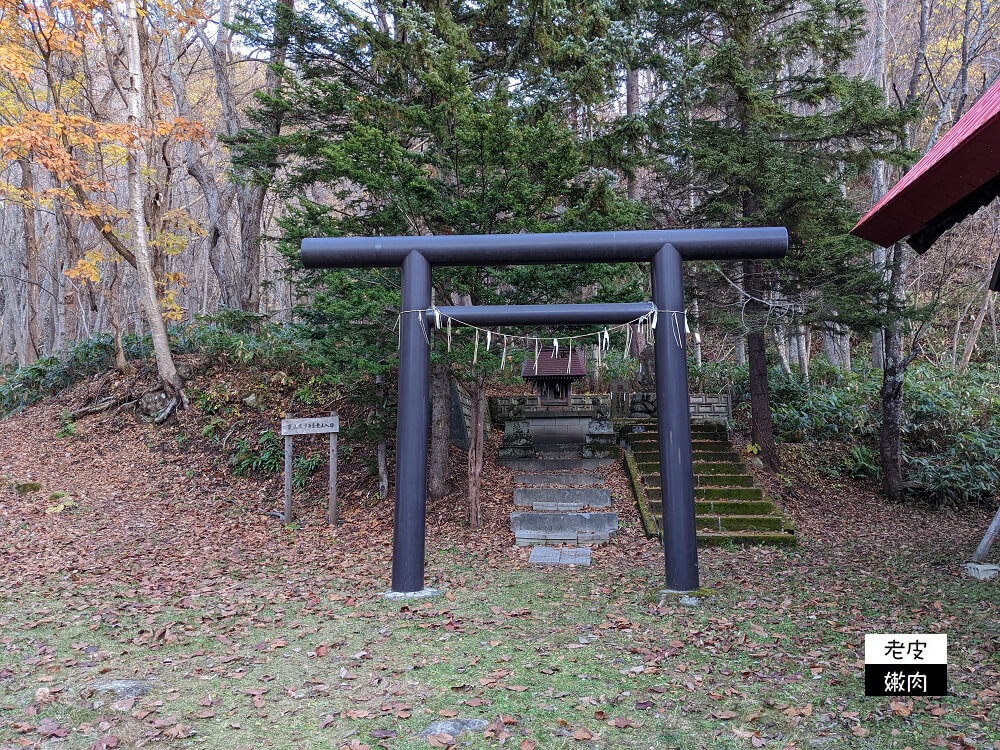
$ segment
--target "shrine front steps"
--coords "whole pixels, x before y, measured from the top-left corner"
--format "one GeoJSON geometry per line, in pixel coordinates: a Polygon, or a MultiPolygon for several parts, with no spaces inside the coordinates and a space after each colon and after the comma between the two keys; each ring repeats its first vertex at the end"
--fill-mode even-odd
{"type": "MultiPolygon", "coordinates": [[[[603,487],[604,479],[598,475],[576,471],[559,473],[551,472],[536,474],[523,474],[516,476],[513,497],[516,510],[510,514],[511,528],[518,546],[569,545],[594,545],[608,542],[619,526],[617,513],[607,511],[611,506],[610,492],[603,487]]],[[[568,565],[589,564],[589,554],[572,550],[546,549],[537,554],[533,552],[529,561],[535,564],[568,565]]],[[[552,468],[565,468],[579,460],[561,459],[561,465],[552,468]]]]}
{"type": "Polygon", "coordinates": [[[540,473],[515,475],[513,482],[516,488],[575,487],[604,487],[605,481],[603,477],[596,474],[575,472],[571,473],[540,473]]]}

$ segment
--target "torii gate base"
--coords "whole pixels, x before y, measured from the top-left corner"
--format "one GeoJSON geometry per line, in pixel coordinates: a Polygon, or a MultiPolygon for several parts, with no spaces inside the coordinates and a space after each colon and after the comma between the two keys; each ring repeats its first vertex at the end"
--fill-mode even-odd
{"type": "MultiPolygon", "coordinates": [[[[424,592],[425,525],[429,396],[429,346],[422,330],[433,313],[431,306],[431,265],[499,265],[608,262],[650,262],[653,302],[658,313],[655,331],[656,384],[663,515],[666,589],[691,592],[699,587],[688,403],[687,363],[683,323],[676,323],[684,311],[682,260],[729,260],[783,257],[788,247],[785,228],[748,228],[742,229],[664,230],[624,232],[364,238],[313,238],[302,241],[301,259],[308,268],[402,267],[400,342],[392,592],[401,595],[424,592]]],[[[633,320],[651,309],[646,304],[439,308],[440,312],[476,325],[621,323],[633,320]]]]}

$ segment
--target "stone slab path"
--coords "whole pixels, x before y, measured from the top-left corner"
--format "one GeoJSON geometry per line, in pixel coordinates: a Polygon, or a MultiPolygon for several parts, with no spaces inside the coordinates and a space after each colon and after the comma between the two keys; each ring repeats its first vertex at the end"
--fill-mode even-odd
{"type": "Polygon", "coordinates": [[[591,563],[591,553],[589,548],[571,548],[567,547],[557,548],[539,545],[532,548],[528,563],[539,565],[546,565],[568,566],[572,565],[589,567],[591,563]]]}

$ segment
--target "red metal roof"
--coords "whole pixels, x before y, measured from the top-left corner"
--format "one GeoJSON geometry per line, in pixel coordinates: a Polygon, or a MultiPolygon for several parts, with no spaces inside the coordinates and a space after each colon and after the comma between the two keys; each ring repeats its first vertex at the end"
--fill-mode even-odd
{"type": "Polygon", "coordinates": [[[548,379],[559,378],[568,378],[575,379],[587,376],[583,349],[579,347],[573,347],[572,355],[568,355],[568,346],[560,346],[558,356],[553,356],[553,346],[542,346],[538,358],[538,365],[536,374],[534,357],[529,357],[523,364],[521,377],[527,379],[544,378],[548,379]],[[572,356],[572,363],[568,361],[572,356]]]}
{"type": "MultiPolygon", "coordinates": [[[[887,247],[921,229],[973,192],[1000,174],[1000,81],[997,81],[879,202],[857,224],[851,233],[877,244],[887,247]]],[[[968,215],[968,210],[956,219],[968,215]]]]}

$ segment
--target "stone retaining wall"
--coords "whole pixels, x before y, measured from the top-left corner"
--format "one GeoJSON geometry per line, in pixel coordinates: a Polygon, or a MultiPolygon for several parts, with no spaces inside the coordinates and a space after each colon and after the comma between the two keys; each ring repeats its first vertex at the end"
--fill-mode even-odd
{"type": "MultiPolygon", "coordinates": [[[[573,395],[572,407],[581,411],[594,411],[593,401],[596,397],[602,410],[609,410],[613,419],[656,417],[656,393],[622,391],[600,396],[586,395],[573,395]]],[[[519,421],[535,417],[530,412],[538,409],[538,398],[533,396],[495,397],[489,399],[490,420],[495,427],[500,428],[509,420],[519,421]]],[[[731,397],[727,394],[690,394],[690,413],[693,421],[704,422],[725,422],[732,418],[731,397]]]]}

